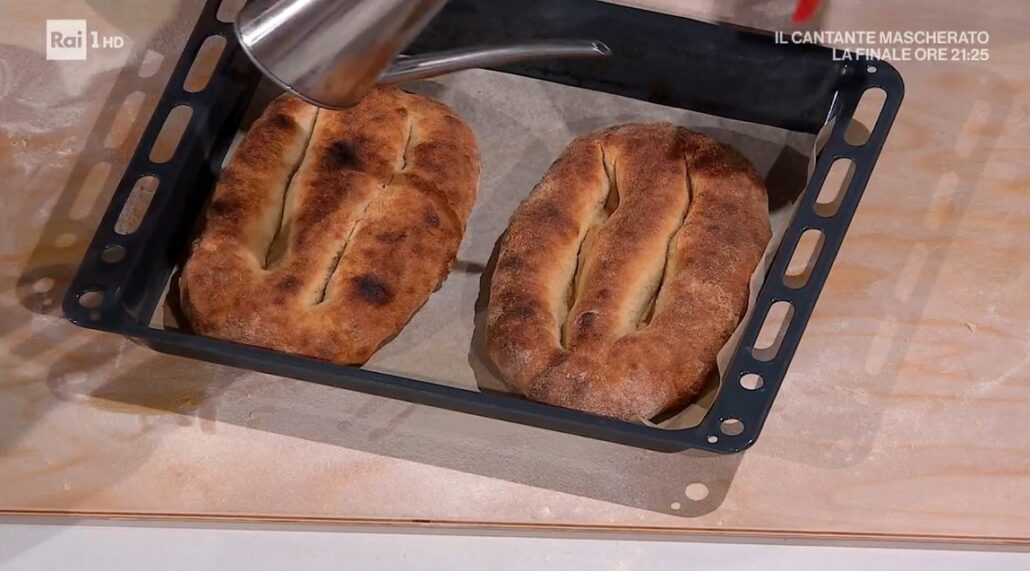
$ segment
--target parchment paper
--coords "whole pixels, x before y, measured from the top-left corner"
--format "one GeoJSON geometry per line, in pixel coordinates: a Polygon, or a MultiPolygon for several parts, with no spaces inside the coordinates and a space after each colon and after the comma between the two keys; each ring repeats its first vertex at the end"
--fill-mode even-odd
{"type": "MultiPolygon", "coordinates": [[[[752,303],[791,214],[798,194],[804,189],[815,139],[812,135],[701,114],[592,91],[490,71],[470,70],[435,80],[404,85],[407,90],[427,95],[446,103],[468,122],[476,135],[482,162],[482,176],[478,196],[452,273],[400,333],[374,355],[365,368],[473,390],[511,393],[491,364],[485,350],[485,313],[495,248],[511,214],[574,137],[624,122],[668,121],[702,132],[735,147],[752,161],[770,189],[770,220],[775,234],[751,282],[752,303]]],[[[728,362],[742,327],[738,329],[718,357],[718,369],[697,401],[677,414],[668,415],[658,425],[664,428],[682,428],[698,424],[714,400],[723,368],[728,362]]],[[[243,125],[258,115],[268,100],[276,94],[272,86],[262,86],[243,125]]]]}

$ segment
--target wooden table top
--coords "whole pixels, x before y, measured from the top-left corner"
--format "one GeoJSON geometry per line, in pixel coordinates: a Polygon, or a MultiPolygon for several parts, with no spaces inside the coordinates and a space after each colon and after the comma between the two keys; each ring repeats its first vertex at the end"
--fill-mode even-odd
{"type": "MultiPolygon", "coordinates": [[[[907,86],[906,100],[762,435],[744,455],[660,454],[161,355],[114,336],[75,328],[60,317],[59,301],[200,8],[197,1],[141,3],[127,0],[41,0],[5,3],[0,9],[0,330],[0,501],[1,512],[280,519],[659,531],[928,538],[1030,543],[1030,331],[1030,267],[1025,247],[1030,239],[1030,67],[1030,6],[1021,0],[975,3],[952,0],[831,0],[810,25],[826,30],[985,30],[990,33],[989,62],[897,62],[907,86]],[[129,37],[132,49],[95,51],[86,62],[46,62],[42,56],[45,18],[88,18],[90,26],[129,37]]],[[[788,27],[793,1],[638,0],[646,7],[771,29],[788,27]]]]}

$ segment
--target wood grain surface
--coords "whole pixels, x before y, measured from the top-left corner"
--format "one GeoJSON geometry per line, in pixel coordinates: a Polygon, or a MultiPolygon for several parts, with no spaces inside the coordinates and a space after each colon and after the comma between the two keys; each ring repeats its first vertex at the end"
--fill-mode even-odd
{"type": "MultiPolygon", "coordinates": [[[[1030,402],[1030,192],[1030,72],[1030,6],[1021,0],[974,3],[951,0],[829,0],[806,26],[832,30],[987,30],[990,34],[988,62],[897,62],[907,85],[906,101],[762,435],[745,455],[659,454],[161,355],[115,336],[78,329],[60,318],[59,301],[200,8],[198,1],[37,0],[0,5],[0,491],[0,512],[279,519],[601,529],[954,539],[1030,543],[1030,434],[1025,425],[1030,402]],[[48,62],[42,56],[45,18],[87,18],[92,28],[127,36],[131,48],[93,52],[87,62],[48,62]]],[[[793,1],[639,0],[638,5],[766,29],[788,29],[793,1]]]]}

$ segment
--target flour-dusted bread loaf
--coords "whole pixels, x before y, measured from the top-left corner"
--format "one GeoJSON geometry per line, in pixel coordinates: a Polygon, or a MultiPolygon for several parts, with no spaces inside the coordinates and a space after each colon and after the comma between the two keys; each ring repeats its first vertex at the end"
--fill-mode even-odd
{"type": "Polygon", "coordinates": [[[280,96],[266,110],[243,139],[214,192],[203,229],[182,272],[180,283],[183,308],[193,328],[200,334],[341,363],[361,363],[399,331],[446,276],[453,263],[477,190],[480,164],[474,137],[467,125],[443,104],[393,88],[377,89],[352,108],[340,111],[320,110],[289,95],[280,96]]]}
{"type": "Polygon", "coordinates": [[[746,310],[750,279],[770,238],[766,189],[751,164],[735,150],[708,137],[670,124],[627,124],[574,139],[514,214],[501,244],[490,291],[487,334],[489,354],[508,383],[533,400],[628,420],[647,419],[695,398],[715,365],[716,356],[746,310]]]}

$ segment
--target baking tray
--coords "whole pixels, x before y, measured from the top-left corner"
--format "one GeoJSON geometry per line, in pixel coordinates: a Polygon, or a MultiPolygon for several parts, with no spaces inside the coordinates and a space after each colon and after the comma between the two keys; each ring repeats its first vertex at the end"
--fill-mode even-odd
{"type": "Polygon", "coordinates": [[[210,0],[205,6],[78,269],[62,305],[67,319],[78,325],[125,335],[157,351],[666,452],[695,448],[721,452],[737,452],[755,443],[904,96],[902,79],[893,67],[879,60],[840,60],[822,46],[775,44],[771,35],[588,0],[452,0],[410,49],[409,53],[535,38],[597,38],[607,43],[615,54],[604,61],[568,60],[504,66],[499,71],[752,123],[820,135],[820,144],[811,173],[726,366],[714,402],[698,425],[680,430],[630,423],[489,392],[481,392],[237,344],[152,325],[154,315],[181,260],[245,112],[261,77],[235,42],[230,24],[217,19],[220,0],[210,0]],[[844,137],[864,91],[879,87],[886,94],[882,108],[863,145],[851,145],[844,137]],[[194,93],[183,85],[204,41],[218,35],[227,42],[204,89],[194,93]],[[193,112],[169,161],[152,162],[150,154],[170,112],[183,105],[193,112]],[[788,279],[785,272],[803,233],[811,228],[822,232],[822,241],[802,287],[788,279]],[[816,199],[834,161],[849,158],[854,165],[831,215],[817,208],[816,199]],[[763,355],[753,349],[772,305],[786,301],[792,310],[781,328],[776,353],[763,355]],[[117,223],[138,181],[150,176],[159,181],[147,207],[130,233],[117,223]],[[742,386],[741,379],[754,373],[762,378],[761,386],[742,386]]]}

